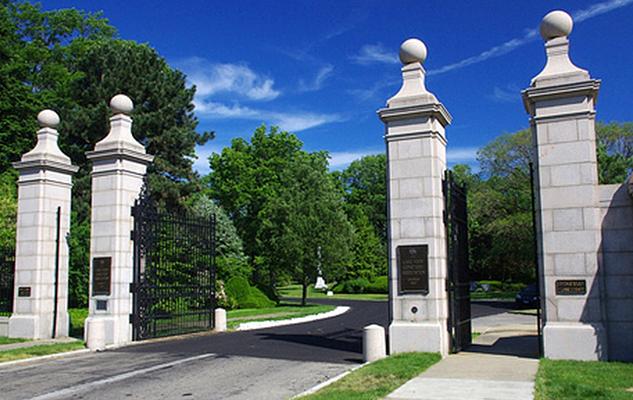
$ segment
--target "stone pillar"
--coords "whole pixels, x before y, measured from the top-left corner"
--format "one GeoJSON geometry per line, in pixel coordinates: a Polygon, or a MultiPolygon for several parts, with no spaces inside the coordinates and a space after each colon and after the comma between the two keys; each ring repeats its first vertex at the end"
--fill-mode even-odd
{"type": "Polygon", "coordinates": [[[541,34],[544,38],[547,57],[546,67],[532,80],[530,87],[523,92],[524,103],[530,117],[535,159],[535,182],[537,209],[538,261],[544,323],[543,335],[544,355],[549,358],[590,360],[605,359],[607,354],[603,317],[603,283],[599,273],[600,221],[595,125],[595,107],[600,81],[591,78],[588,72],[575,66],[570,60],[568,35],[571,33],[573,22],[569,15],[561,11],[554,11],[545,16],[541,25],[541,34]]]}
{"type": "Polygon", "coordinates": [[[387,128],[385,135],[388,163],[388,215],[390,306],[389,346],[391,354],[410,351],[441,352],[444,356],[449,350],[449,338],[447,324],[448,304],[446,288],[447,264],[445,228],[443,218],[444,204],[442,182],[446,166],[446,144],[445,127],[451,122],[451,116],[437,98],[424,87],[425,71],[422,65],[427,53],[425,45],[417,39],[409,39],[402,44],[399,55],[402,62],[403,83],[399,92],[387,101],[387,106],[377,112],[387,128]],[[412,255],[428,262],[428,277],[422,277],[422,281],[428,280],[428,291],[415,290],[404,293],[398,278],[398,246],[427,246],[427,256],[418,250],[412,255]]]}
{"type": "Polygon", "coordinates": [[[18,210],[16,240],[15,288],[13,313],[9,321],[9,336],[33,339],[41,339],[68,335],[69,323],[67,310],[68,296],[68,248],[66,240],[70,224],[70,219],[72,176],[78,169],[71,164],[69,157],[62,153],[58,146],[58,133],[56,128],[59,123],[59,117],[54,111],[44,110],[38,114],[38,122],[41,128],[37,133],[38,139],[36,146],[22,157],[21,161],[13,164],[19,172],[18,189],[18,210]],[[57,275],[57,314],[54,334],[53,330],[55,307],[55,281],[57,275]],[[59,244],[57,240],[57,213],[60,208],[60,227],[59,244]]]}
{"type": "Polygon", "coordinates": [[[133,109],[132,101],[126,96],[117,94],[110,102],[113,115],[110,119],[111,128],[107,136],[95,145],[95,150],[87,153],[87,158],[93,162],[92,178],[91,251],[89,316],[85,324],[85,336],[87,343],[100,343],[99,348],[103,345],[114,345],[130,342],[132,338],[130,315],[132,311],[132,296],[130,292],[130,284],[133,280],[133,244],[130,234],[133,228],[131,209],[141,190],[147,166],[152,161],[153,156],[146,154],[144,146],[136,141],[131,132],[132,120],[129,115],[133,109]]]}

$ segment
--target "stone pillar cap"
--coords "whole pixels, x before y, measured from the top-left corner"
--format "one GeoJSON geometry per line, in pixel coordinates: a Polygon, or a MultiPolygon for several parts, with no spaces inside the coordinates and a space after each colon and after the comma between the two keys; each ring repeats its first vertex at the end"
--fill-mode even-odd
{"type": "Polygon", "coordinates": [[[131,131],[132,123],[132,119],[129,115],[133,110],[134,106],[132,100],[127,96],[123,94],[117,94],[110,100],[110,105],[113,115],[110,119],[110,130],[107,136],[100,141],[95,146],[95,151],[90,153],[105,151],[109,152],[123,150],[130,151],[142,154],[145,154],[145,147],[134,138],[131,131]]]}
{"type": "Polygon", "coordinates": [[[21,157],[21,161],[13,164],[16,169],[33,168],[37,168],[54,169],[71,173],[75,172],[78,168],[72,165],[69,157],[62,152],[58,145],[58,140],[59,134],[56,128],[60,122],[59,116],[54,110],[46,109],[37,114],[37,121],[41,128],[37,132],[37,142],[34,148],[21,157]]]}
{"type": "Polygon", "coordinates": [[[531,86],[537,87],[548,86],[554,86],[585,81],[590,79],[589,73],[585,70],[575,66],[569,57],[569,42],[568,37],[572,31],[573,27],[573,19],[569,14],[561,10],[556,10],[547,14],[543,19],[540,26],[540,33],[545,43],[547,59],[546,65],[540,73],[532,79],[531,86]]]}
{"type": "Polygon", "coordinates": [[[418,63],[423,64],[427,56],[427,48],[425,44],[419,39],[415,38],[411,38],[404,41],[401,45],[399,55],[400,60],[403,65],[414,63],[418,63]]]}

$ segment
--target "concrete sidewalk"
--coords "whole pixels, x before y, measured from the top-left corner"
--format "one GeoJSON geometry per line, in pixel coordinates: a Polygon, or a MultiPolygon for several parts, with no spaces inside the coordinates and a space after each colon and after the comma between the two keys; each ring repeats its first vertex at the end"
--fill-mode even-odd
{"type": "Polygon", "coordinates": [[[459,400],[463,399],[474,400],[533,400],[534,382],[538,368],[537,345],[537,337],[532,325],[515,325],[502,328],[498,327],[489,331],[478,337],[468,351],[450,355],[417,377],[409,381],[386,397],[387,400],[459,400]]]}

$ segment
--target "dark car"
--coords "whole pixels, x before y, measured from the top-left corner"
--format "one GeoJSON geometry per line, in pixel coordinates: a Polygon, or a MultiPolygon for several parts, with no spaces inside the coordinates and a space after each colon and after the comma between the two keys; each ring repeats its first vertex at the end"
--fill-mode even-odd
{"type": "Polygon", "coordinates": [[[536,284],[530,284],[525,287],[516,295],[515,300],[517,306],[522,307],[531,308],[535,308],[539,307],[539,293],[538,288],[536,284]]]}

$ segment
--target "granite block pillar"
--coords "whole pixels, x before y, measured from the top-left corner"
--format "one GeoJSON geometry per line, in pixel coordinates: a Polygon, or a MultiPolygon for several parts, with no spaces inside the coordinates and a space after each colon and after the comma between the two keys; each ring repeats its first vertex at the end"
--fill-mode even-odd
{"type": "Polygon", "coordinates": [[[68,248],[66,239],[70,225],[72,175],[77,171],[77,167],[72,165],[68,157],[58,147],[58,133],[56,128],[59,123],[59,116],[51,110],[44,110],[38,114],[38,122],[41,128],[37,133],[38,140],[35,148],[23,155],[20,162],[14,163],[14,167],[19,171],[18,190],[18,204],[13,312],[9,322],[8,333],[10,337],[34,339],[42,339],[67,336],[69,327],[67,307],[68,303],[68,248]]]}
{"type": "Polygon", "coordinates": [[[98,347],[123,344],[132,341],[130,318],[132,311],[132,295],[129,288],[133,280],[133,244],[130,234],[133,228],[133,219],[131,209],[142,188],[147,166],[152,160],[153,156],[146,154],[144,146],[136,141],[131,132],[132,120],[129,115],[133,108],[132,102],[127,96],[117,95],[110,102],[113,115],[110,119],[111,126],[109,134],[95,146],[95,150],[87,153],[87,157],[93,164],[92,177],[91,251],[89,316],[85,324],[85,337],[88,344],[98,347]]]}
{"type": "Polygon", "coordinates": [[[570,60],[568,35],[571,33],[573,22],[569,15],[561,11],[554,11],[545,17],[541,25],[541,34],[544,38],[547,57],[546,67],[532,80],[530,87],[523,92],[524,105],[530,116],[535,164],[535,182],[537,210],[538,264],[541,280],[541,294],[544,323],[543,334],[544,355],[549,358],[589,360],[606,359],[607,352],[603,304],[603,282],[599,268],[600,262],[601,220],[599,200],[595,124],[595,107],[600,81],[591,78],[588,72],[575,66],[570,60]]]}
{"type": "MultiPolygon", "coordinates": [[[[447,326],[448,300],[446,288],[447,270],[447,255],[445,229],[443,218],[444,205],[442,181],[446,167],[446,144],[445,127],[451,122],[451,116],[445,108],[425,86],[425,71],[422,65],[426,57],[426,46],[418,39],[409,39],[402,44],[400,54],[402,64],[403,83],[399,92],[387,101],[387,106],[377,112],[385,125],[385,138],[387,150],[388,226],[390,309],[389,348],[391,354],[413,351],[438,352],[444,355],[449,352],[449,335],[447,326]],[[413,290],[405,288],[399,274],[399,248],[423,262],[426,257],[428,274],[415,282],[421,286],[413,290]]],[[[403,273],[423,274],[418,270],[403,273]]]]}

